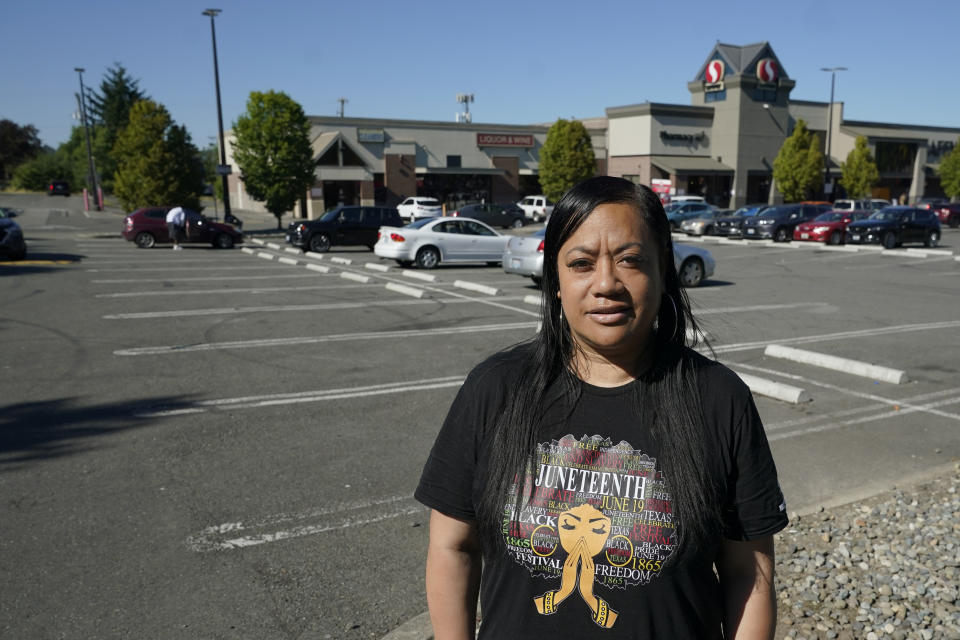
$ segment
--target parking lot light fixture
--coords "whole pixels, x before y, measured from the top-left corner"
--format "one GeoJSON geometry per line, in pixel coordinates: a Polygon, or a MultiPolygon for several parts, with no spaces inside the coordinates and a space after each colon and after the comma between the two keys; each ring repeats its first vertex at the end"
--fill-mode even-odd
{"type": "MultiPolygon", "coordinates": [[[[226,168],[226,159],[219,77],[214,18],[222,11],[218,9],[208,8],[201,13],[210,17],[215,83],[218,125],[218,136],[220,156],[220,167],[226,168]]],[[[226,170],[218,171],[221,175],[223,195],[224,221],[232,223],[237,223],[231,212],[228,184],[228,178],[226,170]]]]}
{"type": "Polygon", "coordinates": [[[824,195],[826,200],[827,192],[827,185],[830,181],[829,170],[832,136],[832,120],[836,72],[845,71],[847,67],[837,66],[828,68],[821,68],[822,71],[831,73],[831,87],[829,108],[828,115],[828,127],[826,141],[826,153],[824,161],[825,165],[824,186],[824,195]]]}
{"type": "Polygon", "coordinates": [[[101,212],[103,204],[100,201],[98,188],[92,153],[90,134],[88,121],[86,116],[85,99],[85,88],[83,82],[82,75],[85,69],[77,66],[74,70],[78,73],[80,86],[80,102],[82,123],[85,131],[86,145],[88,160],[88,184],[95,202],[96,210],[101,212]]]}

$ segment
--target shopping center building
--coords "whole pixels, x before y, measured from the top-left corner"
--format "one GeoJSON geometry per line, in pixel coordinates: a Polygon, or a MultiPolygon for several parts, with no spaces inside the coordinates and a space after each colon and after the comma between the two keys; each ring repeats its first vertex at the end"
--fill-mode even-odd
{"type": "MultiPolygon", "coordinates": [[[[598,173],[624,177],[675,194],[700,195],[720,207],[735,207],[746,203],[780,201],[772,176],[776,154],[801,118],[819,138],[823,153],[829,148],[826,199],[843,197],[840,168],[860,135],[865,137],[878,165],[881,179],[874,189],[874,197],[893,199],[944,195],[936,172],[941,156],[952,148],[960,135],[960,128],[845,120],[842,103],[790,100],[796,84],[768,42],[744,46],[716,44],[687,86],[692,98],[689,105],[650,103],[608,107],[604,117],[582,119],[591,137],[598,173]]],[[[331,117],[310,117],[312,145],[317,163],[316,182],[296,214],[313,217],[339,202],[394,205],[410,195],[434,196],[451,206],[476,201],[510,202],[541,191],[538,180],[539,154],[550,124],[526,125],[331,117]]],[[[230,180],[232,201],[240,208],[258,208],[243,191],[235,168],[230,180]]]]}

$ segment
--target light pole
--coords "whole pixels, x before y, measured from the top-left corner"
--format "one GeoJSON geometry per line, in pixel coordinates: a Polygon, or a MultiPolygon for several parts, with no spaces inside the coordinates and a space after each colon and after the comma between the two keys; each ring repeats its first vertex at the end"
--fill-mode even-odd
{"type": "Polygon", "coordinates": [[[242,226],[241,222],[232,215],[230,204],[228,184],[228,174],[229,168],[226,161],[220,90],[217,53],[214,19],[222,10],[213,8],[204,10],[202,14],[210,17],[214,67],[218,125],[220,164],[217,168],[217,172],[221,175],[222,181],[224,216],[224,221],[242,226]]]}
{"type": "Polygon", "coordinates": [[[83,83],[82,75],[85,69],[77,66],[74,70],[78,73],[80,88],[81,117],[85,132],[86,144],[88,159],[88,172],[87,181],[91,188],[97,212],[102,210],[98,194],[99,193],[93,160],[90,135],[88,122],[86,117],[85,100],[85,91],[83,83]]]}
{"type": "MultiPolygon", "coordinates": [[[[826,153],[824,161],[825,165],[824,188],[824,195],[827,196],[827,185],[830,181],[829,168],[831,150],[832,134],[832,122],[835,82],[836,73],[840,71],[846,71],[847,67],[837,66],[838,67],[821,68],[822,71],[831,73],[831,87],[826,144],[826,153]]],[[[832,196],[832,189],[830,194],[832,196]]]]}

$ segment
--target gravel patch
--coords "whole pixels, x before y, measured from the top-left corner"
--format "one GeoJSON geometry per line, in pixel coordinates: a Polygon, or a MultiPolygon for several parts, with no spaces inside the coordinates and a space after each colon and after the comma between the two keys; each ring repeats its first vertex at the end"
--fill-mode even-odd
{"type": "Polygon", "coordinates": [[[960,464],[950,474],[862,501],[801,516],[792,513],[790,526],[776,536],[778,616],[777,638],[859,640],[960,638],[960,464]]]}

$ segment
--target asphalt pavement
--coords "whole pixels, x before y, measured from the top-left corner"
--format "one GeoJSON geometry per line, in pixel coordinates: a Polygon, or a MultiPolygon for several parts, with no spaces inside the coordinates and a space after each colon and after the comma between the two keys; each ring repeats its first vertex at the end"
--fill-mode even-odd
{"type": "MultiPolygon", "coordinates": [[[[119,237],[123,211],[83,212],[79,199],[0,193],[0,203],[19,208],[30,251],[24,263],[0,262],[0,342],[4,388],[0,424],[0,637],[321,638],[426,637],[423,586],[427,512],[411,498],[423,462],[456,389],[470,368],[488,354],[533,335],[539,317],[533,283],[487,266],[439,267],[425,282],[358,246],[305,255],[283,244],[272,216],[241,211],[247,242],[229,252],[205,246],[140,250],[119,237]],[[494,294],[463,288],[456,281],[486,285],[494,294]],[[422,298],[402,293],[389,284],[422,289],[422,298]]],[[[812,245],[701,242],[717,259],[717,274],[690,294],[718,357],[736,371],[803,388],[811,399],[798,405],[757,395],[790,511],[800,512],[881,493],[907,478],[948,465],[960,457],[959,419],[960,231],[945,229],[940,253],[825,250],[812,245]],[[899,385],[764,355],[769,344],[781,344],[903,370],[909,379],[899,385]]]]}

